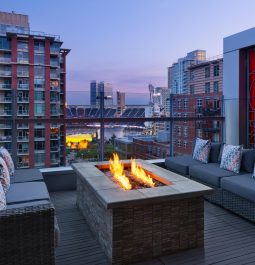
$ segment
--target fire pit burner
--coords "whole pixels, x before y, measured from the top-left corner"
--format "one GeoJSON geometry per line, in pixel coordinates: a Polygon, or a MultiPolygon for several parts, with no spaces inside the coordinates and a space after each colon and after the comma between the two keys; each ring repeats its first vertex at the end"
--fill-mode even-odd
{"type": "Polygon", "coordinates": [[[95,166],[114,182],[119,185],[122,189],[126,190],[130,190],[157,187],[167,185],[172,185],[171,182],[161,178],[145,169],[141,165],[141,164],[136,162],[135,159],[131,159],[131,163],[124,163],[120,161],[117,154],[113,154],[113,161],[111,158],[108,165],[103,165],[95,166]]]}

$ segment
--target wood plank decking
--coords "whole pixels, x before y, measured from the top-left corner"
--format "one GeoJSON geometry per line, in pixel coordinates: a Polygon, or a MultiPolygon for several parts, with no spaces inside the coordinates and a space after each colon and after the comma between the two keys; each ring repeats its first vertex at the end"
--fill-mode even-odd
{"type": "MultiPolygon", "coordinates": [[[[205,202],[205,246],[201,249],[194,249],[159,258],[156,260],[140,263],[138,265],[193,265],[216,264],[228,265],[255,264],[255,225],[215,205],[205,202]]],[[[68,191],[66,192],[55,192],[50,194],[56,209],[58,221],[61,233],[60,244],[57,250],[56,265],[97,265],[109,264],[106,257],[100,247],[98,243],[90,230],[88,225],[76,207],[76,191],[68,191]]]]}

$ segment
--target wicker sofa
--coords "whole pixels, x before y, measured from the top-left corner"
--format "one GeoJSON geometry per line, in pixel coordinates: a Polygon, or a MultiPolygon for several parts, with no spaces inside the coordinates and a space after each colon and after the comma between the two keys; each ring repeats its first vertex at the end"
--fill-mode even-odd
{"type": "Polygon", "coordinates": [[[191,155],[180,156],[176,157],[167,157],[165,161],[165,166],[170,170],[178,173],[214,188],[214,192],[211,196],[206,196],[206,199],[227,209],[251,221],[255,222],[255,181],[252,177],[255,158],[255,149],[244,149],[242,153],[241,169],[239,174],[229,171],[220,168],[220,163],[223,144],[219,144],[213,143],[211,149],[209,163],[205,164],[193,159],[191,155]]]}
{"type": "Polygon", "coordinates": [[[14,176],[11,177],[11,184],[10,188],[6,194],[7,208],[4,210],[0,211],[0,247],[1,251],[0,260],[0,264],[38,265],[47,264],[55,264],[55,245],[57,241],[58,229],[55,214],[55,210],[50,200],[49,194],[40,171],[36,169],[21,169],[15,171],[14,176]]]}

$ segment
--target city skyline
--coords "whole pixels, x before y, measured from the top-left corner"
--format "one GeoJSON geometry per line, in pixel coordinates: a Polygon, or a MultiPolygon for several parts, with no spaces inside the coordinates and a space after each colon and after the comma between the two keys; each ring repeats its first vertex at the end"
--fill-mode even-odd
{"type": "Polygon", "coordinates": [[[148,84],[152,83],[156,86],[167,86],[167,68],[180,57],[184,57],[186,53],[196,49],[205,49],[209,57],[223,53],[223,38],[236,32],[253,27],[252,12],[255,2],[247,0],[245,5],[240,1],[233,2],[228,0],[222,1],[218,4],[207,1],[205,6],[204,1],[197,0],[190,3],[163,0],[159,2],[151,0],[141,1],[129,1],[121,2],[113,0],[107,1],[98,0],[94,1],[77,1],[75,5],[61,5],[59,1],[50,2],[48,1],[33,3],[22,0],[1,0],[1,11],[21,13],[29,15],[31,29],[61,35],[66,47],[71,48],[68,65],[67,87],[68,91],[89,91],[90,80],[104,80],[113,84],[113,89],[133,93],[148,93],[148,84]],[[46,20],[44,14],[48,14],[46,20]]]}

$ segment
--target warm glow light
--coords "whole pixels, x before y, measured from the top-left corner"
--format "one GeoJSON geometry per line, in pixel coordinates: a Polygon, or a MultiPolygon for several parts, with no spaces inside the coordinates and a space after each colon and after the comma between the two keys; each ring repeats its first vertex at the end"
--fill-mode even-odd
{"type": "Polygon", "coordinates": [[[113,154],[113,161],[111,158],[109,161],[110,165],[109,166],[110,172],[112,173],[113,177],[123,189],[128,190],[129,190],[132,188],[131,184],[129,180],[126,176],[124,172],[124,166],[122,162],[121,163],[117,154],[113,154]]]}
{"type": "Polygon", "coordinates": [[[135,179],[137,181],[142,184],[144,184],[150,187],[154,187],[155,185],[152,178],[148,175],[146,173],[142,168],[141,165],[138,165],[135,160],[136,159],[131,159],[131,173],[135,179]]]}
{"type": "Polygon", "coordinates": [[[67,135],[66,138],[66,143],[70,142],[77,143],[82,142],[80,141],[86,140],[87,142],[91,142],[92,140],[92,135],[90,134],[75,134],[71,135],[67,135]]]}
{"type": "Polygon", "coordinates": [[[78,148],[81,149],[87,149],[88,145],[88,141],[84,140],[80,142],[79,141],[78,148]]]}

